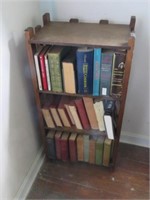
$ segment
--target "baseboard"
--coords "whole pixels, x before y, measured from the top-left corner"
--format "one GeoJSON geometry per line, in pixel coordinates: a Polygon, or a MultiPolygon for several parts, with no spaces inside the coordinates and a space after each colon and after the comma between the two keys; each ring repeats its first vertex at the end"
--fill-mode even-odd
{"type": "Polygon", "coordinates": [[[149,136],[148,138],[148,136],[140,135],[135,133],[125,132],[127,131],[122,131],[121,133],[120,142],[131,144],[140,146],[145,147],[146,147],[150,148],[149,136]]]}
{"type": "Polygon", "coordinates": [[[35,179],[44,161],[45,157],[43,149],[43,148],[42,146],[38,153],[30,169],[21,186],[18,192],[17,193],[16,197],[13,199],[18,200],[24,200],[26,199],[28,194],[35,179]]]}

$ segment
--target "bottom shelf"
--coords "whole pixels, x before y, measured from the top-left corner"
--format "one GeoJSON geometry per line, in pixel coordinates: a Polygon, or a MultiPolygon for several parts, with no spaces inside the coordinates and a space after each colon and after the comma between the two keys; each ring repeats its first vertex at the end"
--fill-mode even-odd
{"type": "Polygon", "coordinates": [[[46,149],[47,157],[50,159],[75,162],[84,162],[92,164],[96,164],[96,165],[109,167],[113,166],[112,160],[113,154],[114,141],[109,139],[104,135],[90,136],[92,135],[74,133],[64,132],[51,130],[47,132],[46,141],[46,149]]]}

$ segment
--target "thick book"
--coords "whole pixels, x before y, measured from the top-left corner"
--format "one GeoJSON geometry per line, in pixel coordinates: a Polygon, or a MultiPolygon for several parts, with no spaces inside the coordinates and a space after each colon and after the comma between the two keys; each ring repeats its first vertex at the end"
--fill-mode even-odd
{"type": "Polygon", "coordinates": [[[64,162],[65,161],[69,160],[69,137],[70,133],[63,132],[62,136],[61,137],[61,158],[64,162]]]}
{"type": "Polygon", "coordinates": [[[71,133],[70,137],[69,138],[69,149],[70,157],[70,161],[74,161],[73,162],[77,161],[77,133],[71,133]]]}
{"type": "Polygon", "coordinates": [[[80,48],[78,49],[77,50],[76,56],[77,62],[77,77],[78,93],[83,94],[92,94],[93,92],[93,49],[84,48],[80,48]]]}
{"type": "Polygon", "coordinates": [[[77,110],[79,117],[81,121],[81,123],[83,127],[83,129],[89,130],[90,128],[90,123],[88,118],[87,115],[83,100],[81,99],[83,98],[78,98],[74,100],[77,110]]]}
{"type": "Polygon", "coordinates": [[[103,155],[104,143],[105,137],[103,136],[99,136],[97,140],[96,141],[96,154],[95,163],[98,165],[102,165],[103,163],[103,155]]]}
{"type": "Polygon", "coordinates": [[[100,132],[101,131],[105,131],[104,118],[104,112],[105,114],[104,110],[103,101],[95,101],[94,103],[94,107],[97,119],[100,132]]]}
{"type": "Polygon", "coordinates": [[[78,135],[77,140],[77,157],[78,161],[84,161],[84,152],[83,139],[83,135],[78,135]]]}
{"type": "Polygon", "coordinates": [[[77,129],[81,129],[82,131],[83,128],[78,114],[74,101],[73,100],[67,105],[69,105],[69,109],[75,123],[75,125],[77,129]]]}
{"type": "Polygon", "coordinates": [[[85,162],[89,162],[89,135],[83,135],[83,141],[84,155],[84,160],[85,162]]]}
{"type": "Polygon", "coordinates": [[[125,67],[126,53],[126,52],[121,51],[119,52],[115,52],[115,57],[114,64],[112,72],[112,76],[111,89],[111,95],[113,95],[117,97],[120,97],[122,95],[123,81],[125,67]]]}
{"type": "Polygon", "coordinates": [[[62,96],[58,105],[58,108],[57,109],[60,117],[64,126],[67,127],[71,127],[71,121],[67,112],[66,107],[65,109],[65,104],[68,104],[70,101],[70,97],[66,96],[62,96]]]}
{"type": "Polygon", "coordinates": [[[52,91],[61,92],[63,91],[62,68],[62,60],[66,55],[69,52],[70,48],[71,47],[57,46],[53,46],[48,52],[48,57],[50,72],[51,83],[52,91]]]}
{"type": "Polygon", "coordinates": [[[110,163],[111,153],[112,140],[111,140],[107,138],[106,138],[104,142],[104,146],[103,159],[103,165],[105,166],[109,166],[110,163]]]}
{"type": "Polygon", "coordinates": [[[67,93],[71,93],[75,94],[76,92],[76,64],[75,60],[76,56],[76,48],[73,48],[63,60],[62,63],[62,73],[63,77],[64,91],[67,93]]]}
{"type": "Polygon", "coordinates": [[[63,105],[65,106],[65,107],[68,115],[71,122],[71,125],[74,126],[75,126],[75,122],[73,117],[69,108],[69,104],[68,103],[63,105]]]}
{"type": "Polygon", "coordinates": [[[55,136],[55,140],[56,154],[56,158],[60,160],[61,158],[61,140],[62,132],[60,131],[56,131],[55,136]]]}
{"type": "Polygon", "coordinates": [[[93,99],[90,97],[83,97],[83,100],[86,111],[90,124],[91,128],[94,129],[99,129],[98,124],[98,123],[94,107],[93,103],[93,99]]]}
{"type": "Polygon", "coordinates": [[[100,92],[100,75],[101,59],[101,48],[94,48],[94,54],[93,69],[93,95],[95,96],[99,96],[100,92]]]}
{"type": "Polygon", "coordinates": [[[114,53],[112,52],[102,52],[101,63],[100,81],[100,95],[110,95],[111,83],[112,72],[113,64],[113,59],[114,53]]]}
{"type": "Polygon", "coordinates": [[[43,88],[44,90],[48,90],[47,76],[46,73],[45,58],[44,57],[46,52],[48,51],[49,47],[47,44],[46,47],[45,45],[39,55],[40,66],[41,72],[42,82],[43,88]]]}
{"type": "Polygon", "coordinates": [[[39,49],[34,55],[34,59],[35,65],[36,73],[38,84],[38,86],[39,90],[43,90],[42,83],[41,74],[40,70],[39,55],[43,47],[39,48],[39,49]]]}
{"type": "Polygon", "coordinates": [[[47,80],[48,90],[51,91],[51,86],[50,73],[49,65],[48,58],[48,52],[51,47],[52,49],[52,47],[51,45],[46,53],[45,52],[44,59],[45,63],[46,75],[47,80]]]}
{"type": "Polygon", "coordinates": [[[56,159],[56,155],[55,142],[55,131],[49,131],[46,137],[47,147],[47,152],[48,158],[52,159],[56,159]]]}
{"type": "Polygon", "coordinates": [[[60,99],[60,97],[59,96],[55,96],[55,98],[53,98],[53,101],[49,108],[52,115],[54,121],[56,125],[56,126],[61,127],[63,127],[63,125],[61,121],[60,117],[57,110],[60,99]]]}
{"type": "Polygon", "coordinates": [[[96,139],[95,139],[91,137],[90,136],[89,145],[89,163],[94,164],[95,164],[96,148],[96,139]]]}

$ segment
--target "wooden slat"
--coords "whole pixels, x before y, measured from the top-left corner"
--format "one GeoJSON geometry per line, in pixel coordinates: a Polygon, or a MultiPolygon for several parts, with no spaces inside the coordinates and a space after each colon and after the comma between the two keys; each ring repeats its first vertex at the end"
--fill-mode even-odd
{"type": "Polygon", "coordinates": [[[132,16],[130,22],[130,28],[131,32],[133,32],[135,28],[136,18],[135,16],[132,16]]]}

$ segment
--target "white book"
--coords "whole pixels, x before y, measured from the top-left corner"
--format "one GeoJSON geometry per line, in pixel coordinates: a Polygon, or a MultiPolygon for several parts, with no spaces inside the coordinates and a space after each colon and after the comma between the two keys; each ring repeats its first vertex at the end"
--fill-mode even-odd
{"type": "Polygon", "coordinates": [[[94,108],[96,115],[97,120],[98,122],[98,126],[100,131],[105,131],[104,118],[104,109],[103,102],[101,101],[97,102],[94,103],[94,108]]]}
{"type": "Polygon", "coordinates": [[[45,61],[46,75],[47,79],[48,89],[50,92],[51,88],[51,84],[50,77],[50,73],[49,66],[47,52],[44,57],[45,61]]]}
{"type": "Polygon", "coordinates": [[[112,117],[109,115],[104,115],[104,120],[107,134],[108,138],[109,139],[114,140],[114,132],[113,128],[112,117]]]}
{"type": "Polygon", "coordinates": [[[42,49],[42,47],[38,52],[34,54],[34,58],[36,71],[37,78],[39,90],[43,90],[42,85],[41,75],[40,70],[40,66],[38,57],[42,49]]]}

